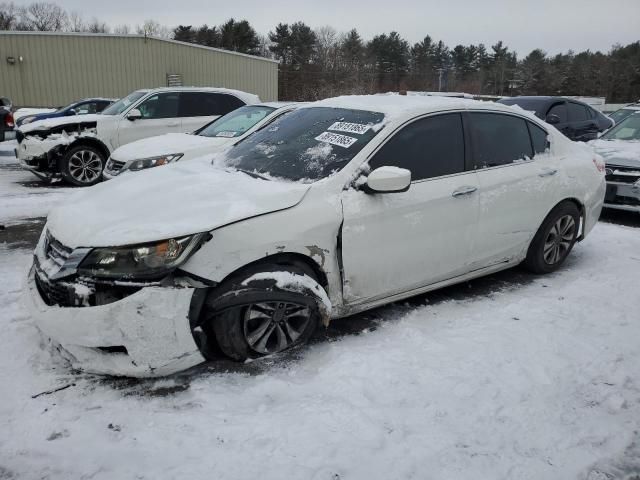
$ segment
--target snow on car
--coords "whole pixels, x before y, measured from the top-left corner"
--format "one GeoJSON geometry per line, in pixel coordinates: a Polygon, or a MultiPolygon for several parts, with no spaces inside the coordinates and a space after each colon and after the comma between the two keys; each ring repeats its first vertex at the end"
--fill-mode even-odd
{"type": "Polygon", "coordinates": [[[135,171],[168,164],[179,160],[183,161],[188,160],[219,151],[239,141],[295,108],[302,104],[291,102],[268,102],[241,107],[217,119],[205,126],[190,134],[182,133],[174,133],[148,138],[130,143],[115,150],[107,162],[102,176],[106,179],[111,179],[120,174],[129,171],[135,171]]]}
{"type": "Polygon", "coordinates": [[[620,210],[640,212],[640,112],[628,116],[613,128],[608,131],[597,140],[590,142],[597,153],[604,157],[606,165],[607,190],[605,200],[605,207],[620,210]]]}
{"type": "Polygon", "coordinates": [[[87,371],[136,376],[163,375],[202,362],[217,346],[232,359],[245,360],[275,353],[305,342],[317,327],[340,317],[525,263],[535,273],[553,272],[562,265],[575,243],[585,238],[598,220],[605,192],[604,165],[588,146],[575,144],[541,120],[519,108],[460,99],[389,96],[355,96],[324,100],[303,106],[254,134],[214,161],[180,162],[78,192],[50,214],[29,272],[25,303],[40,329],[76,367],[87,371]]]}
{"type": "Polygon", "coordinates": [[[18,142],[17,155],[24,167],[39,177],[48,180],[60,178],[76,186],[88,186],[99,182],[107,159],[112,151],[120,146],[140,139],[172,132],[183,133],[194,131],[218,117],[247,104],[259,103],[259,98],[255,95],[240,91],[221,88],[171,87],[151,90],[138,90],[108,107],[99,114],[93,114],[40,120],[21,126],[16,135],[18,142]]]}

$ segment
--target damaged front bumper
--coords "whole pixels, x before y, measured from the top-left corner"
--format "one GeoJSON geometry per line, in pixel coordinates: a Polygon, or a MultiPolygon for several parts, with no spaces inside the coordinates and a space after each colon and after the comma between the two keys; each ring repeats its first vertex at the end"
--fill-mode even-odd
{"type": "Polygon", "coordinates": [[[35,280],[36,269],[32,266],[25,291],[25,304],[36,325],[45,336],[64,350],[73,367],[91,373],[138,377],[161,376],[177,372],[205,361],[192,335],[189,318],[190,306],[196,289],[191,287],[146,286],[119,300],[98,306],[68,307],[46,304],[35,280]]]}

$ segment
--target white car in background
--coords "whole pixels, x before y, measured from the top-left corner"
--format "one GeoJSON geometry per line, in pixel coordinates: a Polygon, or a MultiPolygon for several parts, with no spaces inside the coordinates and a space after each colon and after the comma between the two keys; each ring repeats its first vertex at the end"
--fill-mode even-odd
{"type": "Polygon", "coordinates": [[[330,99],[302,106],[240,142],[213,163],[202,161],[179,162],[138,175],[127,175],[76,194],[51,212],[36,250],[25,293],[28,310],[41,330],[77,368],[95,372],[137,376],[164,375],[202,362],[216,347],[238,361],[276,353],[306,341],[317,327],[331,320],[524,263],[532,272],[547,273],[559,269],[574,245],[589,233],[600,216],[605,191],[604,162],[586,145],[573,143],[551,126],[521,109],[493,103],[436,97],[358,96],[330,99]]]}
{"type": "Polygon", "coordinates": [[[168,164],[179,160],[184,161],[220,151],[245,138],[301,104],[292,102],[267,102],[241,107],[217,119],[205,126],[190,134],[182,133],[172,133],[145,139],[130,143],[115,150],[107,162],[102,176],[106,179],[111,179],[124,172],[132,172],[168,164]]]}
{"type": "Polygon", "coordinates": [[[135,91],[108,107],[99,114],[82,115],[41,120],[21,126],[15,135],[19,143],[16,153],[23,166],[41,178],[48,180],[59,178],[78,186],[90,186],[100,181],[105,164],[112,151],[123,145],[145,138],[173,132],[178,133],[192,132],[222,115],[248,104],[260,102],[257,96],[249,93],[221,88],[175,87],[135,91]]]}
{"type": "Polygon", "coordinates": [[[614,127],[606,132],[597,140],[590,142],[596,152],[605,159],[607,188],[604,207],[640,213],[640,110],[625,118],[614,127]]]}

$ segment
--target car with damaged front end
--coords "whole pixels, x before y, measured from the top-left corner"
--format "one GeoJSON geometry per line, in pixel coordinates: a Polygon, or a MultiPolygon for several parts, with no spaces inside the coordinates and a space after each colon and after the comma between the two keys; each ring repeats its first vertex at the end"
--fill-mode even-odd
{"type": "Polygon", "coordinates": [[[588,146],[575,144],[531,114],[512,107],[469,100],[431,97],[358,96],[330,99],[302,106],[248,137],[223,154],[154,168],[79,192],[50,213],[29,274],[26,305],[38,328],[78,368],[93,372],[140,376],[167,374],[199,363],[218,350],[239,361],[275,354],[305,342],[318,327],[334,319],[525,263],[533,272],[544,273],[559,269],[576,242],[582,240],[596,224],[605,194],[604,165],[588,146]]]}

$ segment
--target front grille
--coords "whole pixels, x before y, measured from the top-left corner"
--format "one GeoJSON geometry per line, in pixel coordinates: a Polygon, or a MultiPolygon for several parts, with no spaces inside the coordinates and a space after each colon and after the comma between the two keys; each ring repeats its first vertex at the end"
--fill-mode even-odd
{"type": "Polygon", "coordinates": [[[45,257],[49,259],[53,262],[60,267],[62,267],[72,252],[72,249],[65,246],[57,240],[48,232],[46,233],[44,249],[45,257]]]}
{"type": "Polygon", "coordinates": [[[73,290],[61,283],[55,282],[51,282],[41,277],[37,271],[35,277],[36,286],[43,300],[49,305],[57,305],[65,307],[76,306],[76,302],[73,294],[73,290]]]}
{"type": "Polygon", "coordinates": [[[109,172],[114,173],[118,173],[122,168],[125,164],[125,162],[118,161],[113,159],[111,157],[107,163],[106,168],[109,172]]]}
{"type": "Polygon", "coordinates": [[[635,168],[625,167],[613,165],[606,165],[606,180],[612,182],[616,182],[632,184],[639,180],[640,180],[640,168],[635,168]]]}

